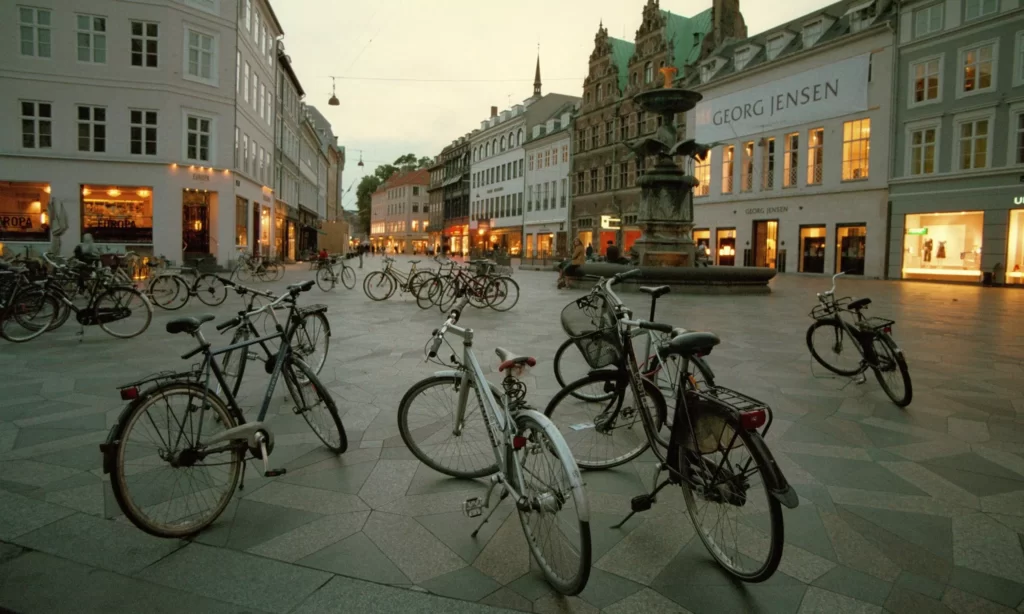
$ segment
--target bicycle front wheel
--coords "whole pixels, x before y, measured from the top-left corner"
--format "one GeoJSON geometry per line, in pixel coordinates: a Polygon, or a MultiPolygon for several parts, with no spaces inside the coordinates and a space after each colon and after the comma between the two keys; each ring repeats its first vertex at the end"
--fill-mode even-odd
{"type": "Polygon", "coordinates": [[[316,282],[318,286],[322,291],[327,292],[333,290],[336,281],[336,277],[330,267],[320,267],[316,274],[316,282]]]}
{"type": "Polygon", "coordinates": [[[196,294],[200,301],[209,306],[219,306],[227,299],[227,287],[221,279],[215,275],[211,274],[203,274],[198,279],[196,283],[195,290],[196,294]]]}
{"type": "Polygon", "coordinates": [[[863,350],[857,340],[849,334],[843,325],[837,319],[824,319],[815,321],[808,329],[806,335],[806,343],[813,358],[825,368],[839,375],[848,376],[856,375],[862,371],[863,350]]]}
{"type": "Polygon", "coordinates": [[[490,301],[489,306],[497,311],[507,311],[513,308],[517,303],[519,299],[519,286],[517,282],[511,278],[506,276],[501,276],[490,281],[494,289],[488,293],[490,301]]]}
{"type": "MultiPolygon", "coordinates": [[[[567,339],[557,350],[554,359],[554,372],[556,380],[561,387],[565,388],[575,381],[586,377],[593,370],[589,365],[573,339],[567,339]]],[[[614,391],[607,391],[590,387],[575,389],[570,394],[581,401],[598,401],[610,399],[614,395],[614,391]]]]}
{"type": "Polygon", "coordinates": [[[329,449],[339,454],[344,453],[348,447],[347,435],[340,418],[335,402],[330,394],[317,377],[315,372],[300,358],[292,356],[283,368],[283,375],[289,392],[296,405],[294,411],[303,417],[314,433],[329,449]]]}
{"type": "Polygon", "coordinates": [[[132,288],[122,287],[115,287],[107,290],[98,297],[94,304],[94,314],[95,320],[103,330],[114,337],[123,338],[132,338],[144,332],[148,327],[152,318],[152,307],[147,299],[140,293],[132,288]]]}
{"type": "Polygon", "coordinates": [[[526,504],[517,508],[530,550],[549,583],[555,590],[565,595],[578,595],[586,585],[591,571],[591,536],[586,495],[581,483],[574,487],[573,480],[579,480],[579,471],[565,442],[554,426],[534,412],[522,412],[515,416],[519,437],[525,438],[526,444],[512,454],[518,469],[512,472],[511,479],[522,482],[516,484],[526,504]]]}
{"type": "MultiPolygon", "coordinates": [[[[498,469],[483,414],[483,403],[475,384],[470,379],[465,411],[460,424],[456,418],[461,376],[433,376],[414,384],[402,398],[398,411],[398,423],[401,437],[410,451],[421,461],[435,471],[457,478],[478,478],[496,473],[498,469]]],[[[492,393],[499,399],[501,394],[492,385],[492,393]]]]}
{"type": "Polygon", "coordinates": [[[877,366],[872,366],[879,383],[894,404],[900,407],[907,407],[912,401],[913,391],[908,368],[903,353],[889,335],[879,332],[874,338],[873,345],[877,366]]]}
{"type": "Polygon", "coordinates": [[[189,301],[189,294],[186,283],[176,276],[172,275],[160,275],[149,282],[147,292],[154,305],[166,310],[176,310],[184,306],[189,301]]]}
{"type": "Polygon", "coordinates": [[[234,442],[220,443],[208,447],[203,442],[236,425],[235,419],[219,397],[210,393],[201,385],[190,382],[172,382],[145,393],[135,404],[124,420],[116,446],[110,482],[115,499],[125,516],[138,528],[152,535],[170,538],[182,538],[195,534],[213,522],[225,509],[237,487],[242,468],[245,446],[234,442]]]}
{"type": "Polygon", "coordinates": [[[377,301],[381,301],[385,300],[391,296],[395,289],[395,282],[391,277],[379,271],[374,271],[365,277],[363,284],[364,293],[372,300],[377,301]]]}
{"type": "Polygon", "coordinates": [[[416,293],[416,298],[417,306],[422,309],[428,309],[436,303],[444,284],[438,276],[433,276],[420,286],[416,293]]]}
{"type": "Polygon", "coordinates": [[[300,358],[316,373],[320,373],[326,361],[329,350],[330,337],[331,333],[327,317],[321,312],[307,312],[297,323],[291,338],[291,346],[294,353],[300,358]]]}
{"type": "Polygon", "coordinates": [[[53,297],[37,287],[32,286],[20,291],[10,298],[10,303],[0,315],[0,336],[12,342],[18,343],[28,341],[37,337],[54,327],[55,322],[60,314],[62,305],[53,297]]]}
{"type": "Polygon", "coordinates": [[[346,288],[350,290],[354,288],[356,283],[356,275],[354,271],[351,267],[345,266],[343,265],[341,276],[342,283],[346,288]]]}

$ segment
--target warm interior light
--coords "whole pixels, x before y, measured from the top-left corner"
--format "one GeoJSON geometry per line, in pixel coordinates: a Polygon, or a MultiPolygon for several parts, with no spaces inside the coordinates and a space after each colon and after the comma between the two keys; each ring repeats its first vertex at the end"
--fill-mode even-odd
{"type": "Polygon", "coordinates": [[[34,201],[30,203],[30,207],[33,209],[33,212],[39,212],[41,209],[41,202],[39,201],[34,201]]]}
{"type": "Polygon", "coordinates": [[[151,191],[146,189],[139,189],[137,193],[138,196],[144,198],[148,197],[151,195],[151,191]]]}
{"type": "Polygon", "coordinates": [[[478,230],[478,234],[479,236],[483,236],[485,234],[485,230],[481,228],[481,229],[478,230]]]}
{"type": "Polygon", "coordinates": [[[44,192],[48,194],[52,193],[51,192],[51,186],[48,185],[44,187],[44,192]]]}
{"type": "Polygon", "coordinates": [[[171,163],[171,168],[177,168],[177,163],[171,163]]]}
{"type": "Polygon", "coordinates": [[[492,235],[490,238],[490,239],[492,243],[496,243],[498,239],[497,235],[492,235]]]}
{"type": "Polygon", "coordinates": [[[120,190],[115,188],[112,188],[107,191],[108,196],[115,197],[122,195],[120,190]]]}
{"type": "Polygon", "coordinates": [[[91,193],[90,189],[86,188],[83,188],[82,191],[82,195],[85,196],[89,196],[91,193]]]}
{"type": "Polygon", "coordinates": [[[194,231],[198,231],[202,230],[202,222],[199,220],[195,220],[193,225],[194,231]]]}
{"type": "Polygon", "coordinates": [[[47,214],[44,212],[40,214],[40,225],[44,225],[48,223],[48,218],[47,214]]]}

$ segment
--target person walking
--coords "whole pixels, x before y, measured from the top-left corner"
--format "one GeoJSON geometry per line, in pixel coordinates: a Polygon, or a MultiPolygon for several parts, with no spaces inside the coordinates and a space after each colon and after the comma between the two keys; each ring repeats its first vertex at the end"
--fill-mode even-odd
{"type": "Polygon", "coordinates": [[[593,256],[593,248],[591,243],[588,243],[586,247],[585,253],[585,257],[587,261],[588,261],[592,260],[593,256]]]}

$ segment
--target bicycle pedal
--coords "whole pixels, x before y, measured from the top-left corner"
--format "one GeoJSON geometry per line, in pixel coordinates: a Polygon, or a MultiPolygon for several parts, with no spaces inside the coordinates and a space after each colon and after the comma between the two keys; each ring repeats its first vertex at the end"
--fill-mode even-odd
{"type": "Polygon", "coordinates": [[[466,500],[463,505],[463,511],[466,516],[470,518],[473,518],[481,516],[483,512],[484,504],[482,499],[478,497],[474,497],[466,500]]]}
{"type": "Polygon", "coordinates": [[[636,496],[631,499],[631,508],[632,512],[641,512],[649,510],[652,506],[653,502],[653,496],[646,494],[636,496]]]}
{"type": "Polygon", "coordinates": [[[280,469],[273,469],[265,471],[264,476],[267,477],[278,477],[287,473],[287,471],[284,467],[280,469]]]}

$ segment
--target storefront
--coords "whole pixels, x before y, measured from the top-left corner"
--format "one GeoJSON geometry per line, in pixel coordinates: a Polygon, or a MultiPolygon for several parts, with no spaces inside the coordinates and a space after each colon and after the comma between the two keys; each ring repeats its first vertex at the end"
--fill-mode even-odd
{"type": "Polygon", "coordinates": [[[523,234],[520,226],[513,228],[494,228],[480,235],[478,230],[478,235],[482,240],[479,245],[485,251],[501,251],[513,256],[517,256],[521,253],[522,247],[522,240],[523,234]]]}
{"type": "Polygon", "coordinates": [[[5,182],[0,182],[0,246],[6,245],[13,252],[19,244],[31,242],[46,243],[50,242],[50,232],[53,212],[50,203],[50,187],[48,183],[30,182],[5,182]]]}
{"type": "Polygon", "coordinates": [[[470,249],[470,232],[471,228],[468,223],[463,225],[451,225],[446,228],[444,232],[442,244],[443,248],[447,250],[449,255],[465,255],[469,253],[470,249]]]}
{"type": "Polygon", "coordinates": [[[568,240],[564,222],[557,223],[539,224],[526,225],[524,255],[528,258],[544,258],[565,257],[569,255],[568,240]]]}
{"type": "Polygon", "coordinates": [[[642,236],[642,232],[637,224],[637,215],[627,215],[625,221],[610,215],[603,215],[598,218],[588,217],[576,219],[577,235],[585,246],[592,246],[594,254],[604,256],[609,245],[620,244],[620,235],[621,239],[620,252],[627,255],[637,240],[642,236]]]}

